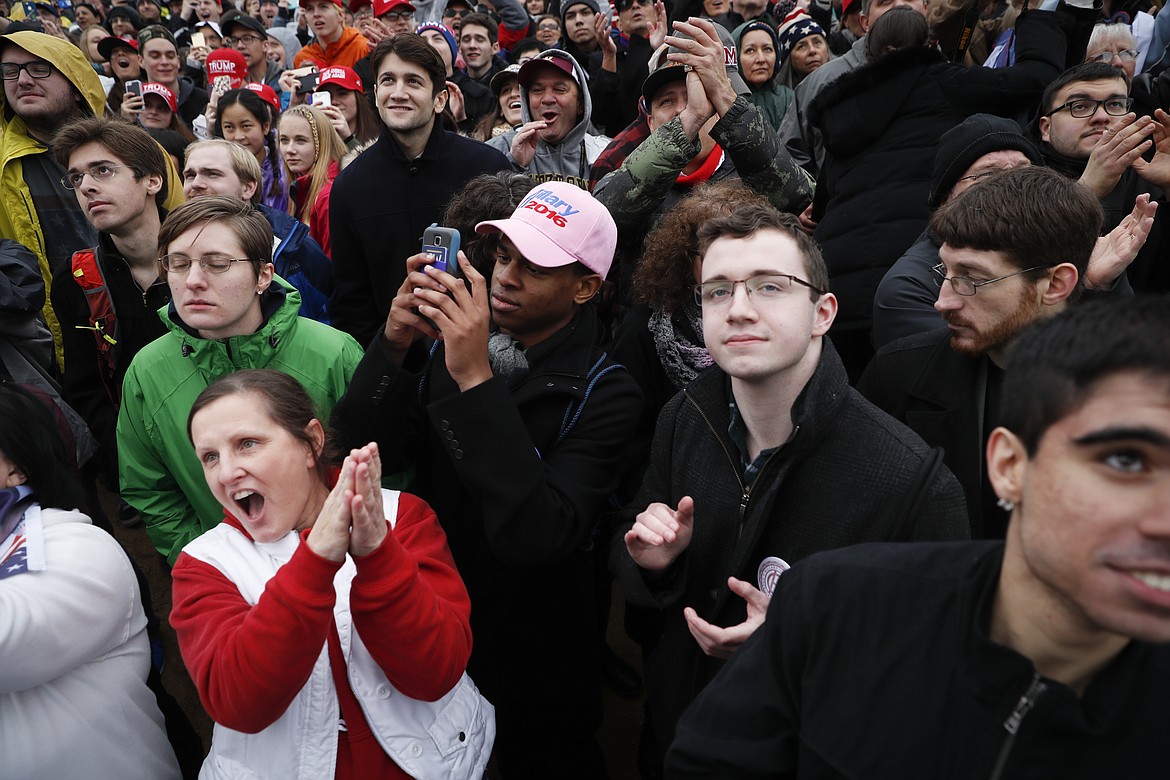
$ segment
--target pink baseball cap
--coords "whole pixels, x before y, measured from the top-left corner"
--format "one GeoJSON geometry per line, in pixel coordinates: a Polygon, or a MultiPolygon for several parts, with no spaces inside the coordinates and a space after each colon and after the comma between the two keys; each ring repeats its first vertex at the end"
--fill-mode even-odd
{"type": "Polygon", "coordinates": [[[482,222],[476,225],[476,233],[499,232],[508,237],[528,262],[541,267],[556,268],[578,262],[604,278],[608,273],[616,251],[617,237],[616,223],[606,207],[583,189],[565,182],[550,182],[537,185],[531,190],[509,218],[482,222]]]}
{"type": "Polygon", "coordinates": [[[364,94],[363,84],[360,78],[353,69],[343,66],[331,66],[320,71],[318,75],[318,87],[328,84],[334,84],[351,91],[355,91],[364,94]]]}
{"type": "Polygon", "coordinates": [[[278,114],[281,110],[281,102],[273,88],[265,84],[253,82],[244,85],[243,88],[257,93],[259,97],[272,106],[278,114]]]}
{"type": "Polygon", "coordinates": [[[153,82],[147,82],[142,85],[143,97],[153,94],[162,98],[168,105],[172,112],[177,111],[177,102],[174,93],[168,88],[161,84],[153,82]]]}
{"type": "Polygon", "coordinates": [[[244,56],[234,49],[224,47],[213,51],[208,54],[205,66],[209,82],[221,77],[227,77],[231,79],[231,89],[241,88],[247,77],[248,69],[244,56]]]}

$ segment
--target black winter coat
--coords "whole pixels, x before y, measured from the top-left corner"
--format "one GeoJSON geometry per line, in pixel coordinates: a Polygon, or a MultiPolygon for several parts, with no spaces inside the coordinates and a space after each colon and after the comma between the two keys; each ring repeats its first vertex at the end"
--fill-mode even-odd
{"type": "Polygon", "coordinates": [[[473,177],[511,168],[503,154],[481,143],[447,131],[436,120],[425,150],[416,160],[408,160],[388,129],[383,131],[378,141],[338,175],[333,184],[330,207],[330,224],[336,287],[329,308],[333,326],[348,333],[365,346],[383,325],[393,299],[406,274],[406,259],[420,251],[422,234],[431,223],[440,221],[448,201],[473,177]]]}
{"type": "Polygon", "coordinates": [[[663,408],[655,436],[650,464],[637,498],[625,510],[611,544],[611,568],[632,604],[665,610],[665,629],[646,662],[648,707],[659,751],[671,743],[679,715],[723,664],[703,654],[687,627],[682,608],[692,606],[703,619],[723,628],[746,620],[746,603],[727,588],[728,575],[756,584],[758,567],[766,556],[776,556],[792,564],[818,551],[870,541],[956,540],[969,538],[968,523],[961,487],[944,465],[932,470],[935,454],[912,431],[883,413],[850,388],[840,358],[826,338],[817,370],[793,405],[793,436],[772,454],[748,491],[742,486],[742,465],[729,435],[729,379],[717,366],[708,369],[663,408]],[[649,577],[631,558],[622,539],[637,514],[656,501],[674,508],[688,494],[695,502],[691,544],[660,577],[649,577]]]}
{"type": "Polygon", "coordinates": [[[1016,780],[1076,780],[1153,777],[1170,765],[1170,751],[1165,736],[1170,725],[1164,693],[1170,681],[1170,647],[1133,641],[1099,671],[1080,697],[1064,684],[1040,677],[1030,659],[989,639],[989,623],[1004,551],[1000,543],[866,546],[816,556],[782,577],[764,625],[685,716],[668,765],[670,778],[766,778],[837,780],[844,778],[946,778],[1016,780]]]}
{"type": "Polygon", "coordinates": [[[599,373],[613,364],[596,345],[599,327],[592,307],[584,307],[569,326],[526,352],[530,367],[526,375],[512,384],[499,376],[461,393],[446,369],[442,344],[423,365],[416,350],[407,361],[407,370],[388,361],[376,340],[354,373],[350,390],[333,415],[344,438],[352,440],[355,429],[378,440],[385,474],[416,467],[412,489],[435,509],[471,598],[474,645],[467,672],[496,708],[498,731],[497,752],[508,759],[501,772],[531,760],[555,777],[597,777],[573,746],[592,741],[601,713],[593,586],[592,531],[619,479],[618,464],[641,410],[641,395],[634,380],[621,368],[599,373]],[[558,442],[564,424],[581,411],[570,431],[558,442]],[[596,365],[598,381],[591,387],[587,377],[596,365]]]}
{"type": "Polygon", "coordinates": [[[870,326],[874,294],[883,275],[924,230],[929,218],[928,196],[938,139],[968,116],[983,112],[1009,117],[1035,109],[1046,85],[1062,71],[1066,55],[1066,33],[1061,25],[1072,22],[1064,13],[1031,11],[1017,21],[1017,64],[1005,69],[969,68],[947,62],[939,51],[925,47],[900,51],[846,74],[822,91],[810,109],[811,123],[821,131],[828,155],[818,180],[813,217],[819,221],[814,237],[820,243],[840,306],[833,331],[867,330],[870,326]]]}

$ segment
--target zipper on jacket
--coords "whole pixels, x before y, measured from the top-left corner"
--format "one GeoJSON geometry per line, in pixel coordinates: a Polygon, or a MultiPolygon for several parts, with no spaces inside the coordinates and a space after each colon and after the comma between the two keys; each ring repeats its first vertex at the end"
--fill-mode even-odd
{"type": "MultiPolygon", "coordinates": [[[[738,461],[732,456],[722,438],[705,413],[701,406],[688,392],[686,397],[694,405],[722,448],[732,467],[733,473],[741,490],[736,539],[736,547],[741,537],[746,517],[746,512],[750,502],[752,487],[745,484],[740,473],[738,461]]],[[[774,449],[760,469],[760,475],[777,453],[784,445],[782,444],[774,449]]],[[[792,441],[801,427],[796,425],[785,444],[792,441]]]]}
{"type": "Polygon", "coordinates": [[[1003,724],[1008,735],[1004,742],[989,780],[997,780],[1001,777],[1018,732],[1023,720],[1033,708],[1038,700],[1047,690],[1047,685],[1043,682],[1039,673],[1034,671],[1033,679],[1003,724]]]}

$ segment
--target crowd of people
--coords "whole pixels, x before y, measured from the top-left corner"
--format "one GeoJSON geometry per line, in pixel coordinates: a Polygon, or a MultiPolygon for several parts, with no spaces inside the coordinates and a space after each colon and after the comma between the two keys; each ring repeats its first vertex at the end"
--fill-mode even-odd
{"type": "Polygon", "coordinates": [[[0,3],[0,658],[0,775],[64,778],[267,778],[942,777],[1139,776],[1170,765],[1159,686],[1170,681],[1170,42],[1170,16],[1143,0],[778,0],[492,0],[168,0],[0,3]],[[607,766],[598,738],[605,687],[645,703],[636,766],[607,766]],[[167,627],[154,615],[148,583],[114,530],[147,536],[173,592],[167,627]],[[163,661],[185,668],[214,730],[200,735],[161,680],[163,661]],[[641,668],[629,665],[606,643],[615,583],[641,668]],[[181,657],[163,657],[162,631],[176,635],[181,657]]]}

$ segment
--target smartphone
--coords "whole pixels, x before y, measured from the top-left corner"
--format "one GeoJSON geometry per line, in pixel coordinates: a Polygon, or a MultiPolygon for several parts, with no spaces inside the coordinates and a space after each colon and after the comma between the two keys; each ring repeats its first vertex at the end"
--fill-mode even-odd
{"type": "Polygon", "coordinates": [[[422,241],[422,252],[434,258],[432,265],[436,270],[444,271],[458,278],[462,278],[462,271],[459,265],[457,257],[461,243],[459,231],[453,228],[443,227],[433,222],[425,231],[422,241]]]}
{"type": "MultiPolygon", "coordinates": [[[[438,223],[433,223],[425,230],[422,242],[422,252],[429,255],[433,258],[432,267],[451,274],[462,279],[462,272],[457,259],[460,243],[460,235],[457,229],[438,226],[438,223]]],[[[423,317],[436,331],[440,330],[437,325],[427,317],[423,317]]],[[[447,291],[449,296],[454,297],[452,291],[447,291]]]]}
{"type": "Polygon", "coordinates": [[[297,93],[302,95],[312,93],[316,91],[318,85],[319,75],[316,71],[312,71],[304,75],[298,75],[297,77],[299,84],[297,88],[297,93]]]}
{"type": "Polygon", "coordinates": [[[206,47],[206,38],[202,32],[194,32],[190,34],[191,46],[193,48],[202,47],[206,47]]]}
{"type": "Polygon", "coordinates": [[[316,91],[311,93],[308,104],[314,107],[322,107],[331,106],[331,94],[327,91],[316,91]]]}
{"type": "Polygon", "coordinates": [[[136,95],[140,97],[143,97],[142,82],[139,80],[130,80],[125,83],[124,92],[127,95],[136,95]]]}

